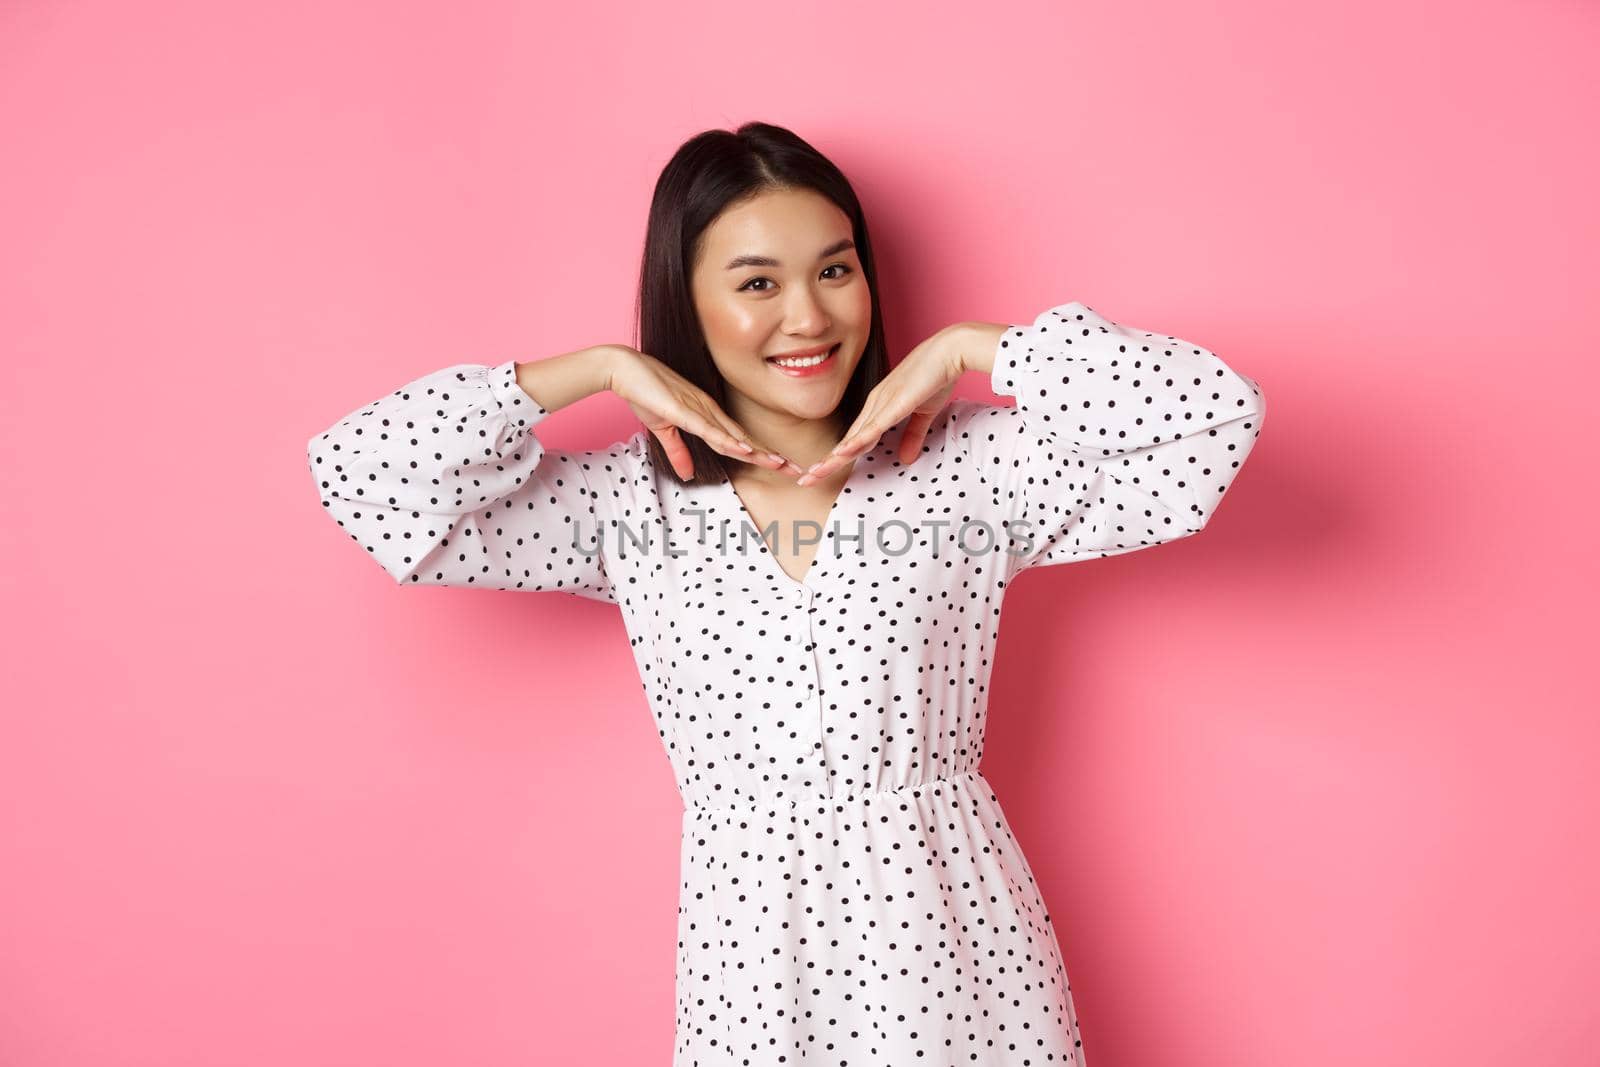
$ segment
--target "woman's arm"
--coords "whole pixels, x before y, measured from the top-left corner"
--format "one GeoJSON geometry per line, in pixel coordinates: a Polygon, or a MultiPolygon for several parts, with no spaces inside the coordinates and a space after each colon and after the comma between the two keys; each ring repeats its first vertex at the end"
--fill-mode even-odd
{"type": "Polygon", "coordinates": [[[552,412],[608,387],[618,348],[602,345],[536,361],[454,365],[428,374],[348,414],[307,443],[309,465],[327,513],[399,583],[539,591],[555,590],[616,603],[599,547],[605,537],[596,492],[625,493],[631,484],[623,442],[600,451],[573,453],[547,450],[533,432],[537,424],[552,412]]]}
{"type": "Polygon", "coordinates": [[[1171,336],[1119,325],[1074,301],[1042,312],[1029,327],[972,322],[962,358],[967,369],[988,374],[994,393],[1016,397],[1016,406],[967,405],[961,425],[969,455],[1007,514],[1022,554],[1012,557],[1012,575],[1025,568],[1121,554],[1188,536],[1204,528],[1253,447],[1266,411],[1260,387],[1204,348],[1171,336]]]}
{"type": "Polygon", "coordinates": [[[626,350],[613,345],[599,345],[560,355],[529,362],[515,363],[517,384],[536,405],[551,413],[596,393],[610,391],[612,373],[620,359],[626,358],[626,350]]]}

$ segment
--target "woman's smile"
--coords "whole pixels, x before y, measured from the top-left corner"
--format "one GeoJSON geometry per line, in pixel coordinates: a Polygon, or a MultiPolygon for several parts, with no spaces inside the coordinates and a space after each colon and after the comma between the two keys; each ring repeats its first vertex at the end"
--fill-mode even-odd
{"type": "Polygon", "coordinates": [[[806,378],[828,373],[837,365],[836,357],[840,343],[835,343],[822,354],[802,357],[769,357],[766,361],[768,366],[791,378],[806,378]]]}

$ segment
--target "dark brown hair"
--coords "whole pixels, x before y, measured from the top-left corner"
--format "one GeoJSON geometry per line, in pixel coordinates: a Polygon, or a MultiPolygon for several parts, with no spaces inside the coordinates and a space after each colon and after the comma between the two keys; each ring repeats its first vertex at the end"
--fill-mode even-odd
{"type": "MultiPolygon", "coordinates": [[[[871,328],[866,347],[837,409],[847,427],[857,418],[867,395],[889,371],[872,248],[862,208],[848,180],[832,162],[788,129],[760,122],[747,122],[733,131],[707,130],[683,143],[664,167],[656,183],[648,219],[636,309],[638,327],[635,348],[658,359],[727,408],[726,384],[712,360],[694,304],[691,283],[692,267],[703,231],[727,208],[766,191],[806,188],[827,197],[850,218],[856,250],[872,299],[871,328]]],[[[686,482],[676,474],[654,434],[645,433],[654,468],[681,484],[708,484],[726,479],[732,462],[697,437],[685,431],[681,435],[692,456],[694,477],[686,482]]]]}

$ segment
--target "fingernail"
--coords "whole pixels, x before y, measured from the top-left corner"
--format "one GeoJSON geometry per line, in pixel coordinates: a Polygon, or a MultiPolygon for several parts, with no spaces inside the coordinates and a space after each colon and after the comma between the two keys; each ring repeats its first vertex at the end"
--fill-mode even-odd
{"type": "Polygon", "coordinates": [[[739,443],[742,448],[747,452],[752,452],[755,450],[753,445],[746,441],[741,440],[739,443]]]}
{"type": "Polygon", "coordinates": [[[767,452],[766,455],[770,458],[780,463],[787,464],[788,462],[784,456],[774,452],[767,452]]]}

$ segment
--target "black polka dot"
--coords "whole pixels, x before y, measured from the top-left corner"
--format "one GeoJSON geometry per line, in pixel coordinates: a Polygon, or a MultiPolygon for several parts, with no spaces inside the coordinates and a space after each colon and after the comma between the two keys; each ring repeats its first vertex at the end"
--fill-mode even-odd
{"type": "Polygon", "coordinates": [[[1131,552],[1200,532],[1253,447],[1266,409],[1260,388],[1206,350],[1169,336],[1119,326],[1074,301],[1004,333],[990,384],[1015,407],[955,399],[936,420],[915,463],[900,464],[893,430],[850,471],[802,582],[787,575],[757,535],[730,483],[687,487],[653,469],[645,431],[593,452],[545,449],[533,431],[548,413],[516,384],[515,364],[450,366],[370,403],[309,440],[307,457],[325,509],[397,583],[568,593],[614,604],[622,611],[643,689],[683,798],[674,1067],[715,1064],[905,1067],[912,1064],[1085,1065],[1081,1035],[1054,923],[990,785],[981,773],[991,662],[1006,588],[1025,569],[1131,552]]]}

